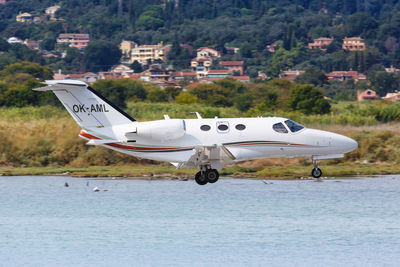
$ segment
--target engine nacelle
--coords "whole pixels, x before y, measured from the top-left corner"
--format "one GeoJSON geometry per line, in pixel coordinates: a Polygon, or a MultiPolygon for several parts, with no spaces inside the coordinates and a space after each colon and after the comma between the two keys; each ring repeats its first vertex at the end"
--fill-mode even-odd
{"type": "Polygon", "coordinates": [[[156,121],[142,122],[138,123],[136,132],[139,137],[147,138],[155,140],[160,141],[174,140],[184,136],[186,130],[185,128],[185,124],[184,120],[180,119],[170,119],[168,120],[160,120],[156,121]]]}

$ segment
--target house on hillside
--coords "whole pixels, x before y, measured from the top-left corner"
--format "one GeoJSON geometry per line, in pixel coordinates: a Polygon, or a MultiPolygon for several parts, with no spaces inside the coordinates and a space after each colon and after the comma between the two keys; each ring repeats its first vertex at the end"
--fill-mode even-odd
{"type": "Polygon", "coordinates": [[[119,65],[113,66],[110,72],[117,74],[119,75],[117,76],[127,76],[133,74],[134,72],[131,68],[125,65],[121,64],[119,65]]]}
{"type": "Polygon", "coordinates": [[[41,41],[35,41],[29,40],[25,40],[24,43],[26,46],[32,50],[36,50],[36,51],[40,50],[40,45],[41,41]]]}
{"type": "Polygon", "coordinates": [[[170,77],[170,76],[167,71],[161,69],[159,68],[151,67],[148,69],[141,73],[141,79],[147,81],[152,81],[161,80],[168,81],[170,77]]]}
{"type": "Polygon", "coordinates": [[[201,78],[206,77],[209,71],[212,64],[212,59],[210,58],[196,58],[191,61],[191,67],[193,71],[194,72],[195,72],[198,79],[201,78]]]}
{"type": "Polygon", "coordinates": [[[34,15],[27,12],[23,13],[20,13],[20,14],[16,16],[16,21],[18,22],[31,24],[29,23],[40,23],[41,21],[40,16],[38,15],[34,15]]]}
{"type": "Polygon", "coordinates": [[[244,71],[244,61],[221,61],[219,64],[224,67],[228,69],[231,74],[235,73],[233,72],[237,72],[241,75],[243,75],[244,71]]]}
{"type": "Polygon", "coordinates": [[[10,44],[14,44],[18,43],[20,44],[24,44],[24,42],[20,39],[16,37],[11,37],[7,39],[7,42],[10,44]]]}
{"type": "Polygon", "coordinates": [[[131,61],[131,54],[132,50],[136,45],[137,47],[137,43],[136,43],[132,41],[123,40],[120,44],[120,48],[122,56],[122,62],[128,62],[134,63],[132,62],[131,61]]]}
{"type": "Polygon", "coordinates": [[[166,60],[166,57],[171,48],[171,45],[164,45],[162,41],[158,44],[154,45],[135,45],[135,47],[131,49],[131,56],[129,61],[126,62],[131,63],[135,61],[137,61],[143,65],[148,64],[149,60],[150,61],[152,62],[157,60],[164,61],[166,60]]]}
{"type": "Polygon", "coordinates": [[[299,76],[305,73],[305,71],[303,70],[285,70],[287,71],[282,71],[280,75],[279,74],[279,78],[288,79],[286,80],[292,81],[296,79],[299,76]]]}
{"type": "Polygon", "coordinates": [[[214,49],[206,47],[201,47],[197,49],[197,59],[202,58],[220,58],[221,56],[220,52],[219,52],[214,49]]]}
{"type": "Polygon", "coordinates": [[[47,8],[46,7],[45,14],[49,16],[51,22],[52,21],[57,21],[57,17],[56,19],[55,14],[57,11],[57,10],[61,8],[59,5],[53,5],[55,6],[51,6],[47,8]]]}
{"type": "Polygon", "coordinates": [[[376,92],[370,89],[368,89],[362,92],[357,91],[357,100],[360,101],[377,100],[379,99],[379,97],[376,93],[376,92]]]}
{"type": "Polygon", "coordinates": [[[343,41],[342,47],[344,50],[355,51],[363,51],[366,49],[366,45],[364,41],[361,37],[352,37],[348,38],[346,37],[343,41]]]}
{"type": "Polygon", "coordinates": [[[209,70],[207,76],[209,78],[224,78],[230,76],[229,70],[209,70]]]}
{"type": "Polygon", "coordinates": [[[365,80],[367,79],[366,75],[365,75],[356,71],[333,71],[333,72],[325,74],[329,81],[330,80],[334,80],[343,81],[347,80],[352,79],[356,82],[360,81],[361,80],[365,80]]]}
{"type": "Polygon", "coordinates": [[[68,33],[64,34],[60,34],[58,38],[57,39],[57,44],[62,44],[64,43],[69,44],[70,47],[75,47],[79,49],[83,49],[88,46],[88,45],[90,42],[90,38],[89,34],[81,34],[68,33]]]}
{"type": "Polygon", "coordinates": [[[313,40],[315,41],[313,43],[308,43],[308,48],[314,50],[318,49],[324,51],[326,51],[328,46],[333,42],[334,38],[331,38],[321,37],[313,40]]]}
{"type": "Polygon", "coordinates": [[[394,93],[386,93],[388,94],[384,97],[382,97],[383,100],[395,102],[400,101],[400,92],[396,92],[394,93]]]}
{"type": "Polygon", "coordinates": [[[193,80],[197,78],[196,72],[173,72],[172,74],[171,72],[171,77],[173,80],[180,81],[187,79],[193,80]]]}
{"type": "Polygon", "coordinates": [[[64,78],[67,80],[79,80],[89,84],[91,84],[99,80],[100,79],[99,75],[91,72],[86,72],[88,73],[78,74],[69,74],[64,78]]]}

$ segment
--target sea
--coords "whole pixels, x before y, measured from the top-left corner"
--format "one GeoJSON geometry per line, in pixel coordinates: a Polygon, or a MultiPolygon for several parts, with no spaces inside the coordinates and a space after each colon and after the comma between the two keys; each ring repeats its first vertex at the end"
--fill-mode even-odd
{"type": "Polygon", "coordinates": [[[247,266],[400,266],[400,175],[327,179],[320,182],[313,180],[278,181],[222,178],[215,184],[200,186],[193,181],[130,180],[39,176],[0,176],[0,266],[247,266]],[[94,192],[96,186],[100,191],[94,192]]]}

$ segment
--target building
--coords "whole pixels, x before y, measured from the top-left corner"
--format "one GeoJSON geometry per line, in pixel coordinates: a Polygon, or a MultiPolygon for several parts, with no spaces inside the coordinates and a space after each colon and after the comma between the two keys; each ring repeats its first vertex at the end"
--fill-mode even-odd
{"type": "Polygon", "coordinates": [[[334,80],[343,81],[347,80],[352,79],[356,82],[357,82],[360,80],[365,80],[367,79],[366,75],[359,73],[356,71],[336,71],[329,73],[325,74],[329,80],[334,80]]]}
{"type": "Polygon", "coordinates": [[[169,51],[171,47],[171,45],[164,45],[162,41],[158,44],[154,45],[135,45],[135,47],[131,49],[131,57],[129,61],[129,63],[134,63],[132,62],[137,61],[143,65],[144,64],[148,64],[150,60],[152,62],[153,62],[157,60],[164,61],[166,60],[166,56],[169,51]]]}
{"type": "Polygon", "coordinates": [[[16,37],[11,37],[7,39],[7,41],[9,44],[13,44],[17,43],[22,44],[24,43],[22,40],[16,37]]]}
{"type": "Polygon", "coordinates": [[[172,74],[171,72],[171,77],[173,80],[180,81],[187,79],[192,79],[190,80],[196,79],[197,75],[196,76],[196,72],[173,72],[172,74]]]}
{"type": "Polygon", "coordinates": [[[86,72],[88,73],[78,74],[69,74],[64,78],[67,80],[79,80],[89,84],[91,84],[99,80],[100,79],[99,75],[96,74],[91,72],[86,72]]]}
{"type": "Polygon", "coordinates": [[[386,93],[388,94],[384,97],[382,97],[383,100],[395,102],[400,101],[400,92],[396,92],[394,93],[386,93]]]}
{"type": "Polygon", "coordinates": [[[244,62],[242,61],[221,61],[220,64],[222,66],[229,70],[229,71],[232,75],[235,72],[237,72],[241,74],[239,75],[243,75],[244,71],[244,62]]]}
{"type": "Polygon", "coordinates": [[[54,5],[56,6],[53,6],[46,8],[45,13],[47,15],[50,17],[50,21],[57,21],[57,18],[55,16],[56,11],[61,8],[59,5],[54,5]]]}
{"type": "Polygon", "coordinates": [[[375,91],[368,89],[362,92],[357,92],[357,100],[360,101],[377,100],[379,99],[379,97],[376,93],[375,91]]]}
{"type": "Polygon", "coordinates": [[[125,65],[121,64],[119,65],[113,66],[110,72],[117,74],[119,76],[128,76],[134,73],[134,71],[129,67],[125,65]]]}
{"type": "Polygon", "coordinates": [[[282,78],[292,81],[296,79],[299,76],[305,73],[305,71],[303,70],[287,70],[280,73],[279,77],[282,78]]]}
{"type": "Polygon", "coordinates": [[[36,51],[40,50],[40,45],[41,41],[35,41],[29,40],[25,40],[24,43],[26,46],[32,50],[38,50],[36,51]]]}
{"type": "Polygon", "coordinates": [[[270,53],[275,53],[277,49],[277,45],[273,44],[269,44],[271,45],[267,45],[266,48],[270,53]]]}
{"type": "Polygon", "coordinates": [[[25,12],[26,13],[21,13],[15,17],[17,22],[26,23],[30,24],[31,23],[40,23],[41,21],[40,17],[39,15],[35,15],[25,12]]]}
{"type": "Polygon", "coordinates": [[[150,67],[149,69],[141,73],[141,79],[147,81],[152,81],[161,80],[168,81],[170,77],[170,76],[167,72],[167,71],[157,68],[153,67],[150,67]]]}
{"type": "Polygon", "coordinates": [[[343,40],[343,44],[342,47],[344,50],[355,51],[362,51],[366,49],[366,45],[363,39],[359,37],[355,37],[347,38],[347,37],[343,40]]]}
{"type": "Polygon", "coordinates": [[[61,44],[65,43],[70,45],[69,46],[78,48],[79,49],[84,49],[88,45],[90,41],[90,37],[89,34],[74,34],[68,33],[66,34],[60,34],[58,38],[57,39],[57,44],[61,44]]]}
{"type": "Polygon", "coordinates": [[[329,38],[321,37],[313,40],[315,41],[313,43],[308,44],[309,49],[315,50],[319,49],[318,50],[326,51],[328,46],[333,42],[334,38],[329,38]]]}
{"type": "Polygon", "coordinates": [[[396,74],[400,72],[400,69],[392,67],[394,66],[392,65],[391,64],[390,68],[385,68],[385,71],[389,73],[394,73],[396,74]]]}
{"type": "Polygon", "coordinates": [[[206,77],[210,68],[212,64],[212,59],[210,58],[196,58],[191,61],[191,67],[194,72],[195,72],[198,79],[201,78],[206,77]]]}
{"type": "Polygon", "coordinates": [[[138,44],[132,41],[123,40],[120,44],[120,48],[122,55],[122,62],[130,62],[132,49],[138,44]]]}
{"type": "Polygon", "coordinates": [[[231,79],[232,77],[232,79],[246,83],[249,83],[250,81],[250,77],[248,76],[230,76],[231,79]]]}
{"type": "Polygon", "coordinates": [[[229,70],[209,70],[207,76],[207,77],[212,78],[224,78],[230,76],[229,70]]]}
{"type": "Polygon", "coordinates": [[[220,58],[221,56],[221,54],[217,51],[214,49],[206,47],[201,47],[197,49],[197,58],[220,58]]]}
{"type": "Polygon", "coordinates": [[[239,52],[240,48],[234,47],[225,47],[225,48],[227,52],[227,53],[232,54],[237,54],[239,52]]]}

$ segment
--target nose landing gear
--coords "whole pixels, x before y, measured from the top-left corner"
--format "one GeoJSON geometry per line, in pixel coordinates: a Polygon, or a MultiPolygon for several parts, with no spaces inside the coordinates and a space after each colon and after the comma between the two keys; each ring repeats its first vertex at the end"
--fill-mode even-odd
{"type": "Polygon", "coordinates": [[[208,166],[202,166],[200,171],[195,175],[195,181],[200,185],[204,185],[208,183],[213,183],[217,182],[219,178],[219,174],[217,170],[216,169],[212,169],[208,166]]]}
{"type": "Polygon", "coordinates": [[[319,178],[322,176],[322,172],[321,169],[318,168],[318,164],[316,160],[313,160],[314,168],[315,169],[312,169],[311,175],[315,178],[319,178]]]}

